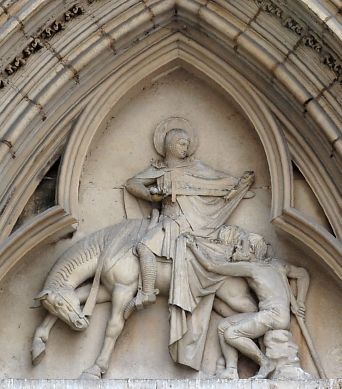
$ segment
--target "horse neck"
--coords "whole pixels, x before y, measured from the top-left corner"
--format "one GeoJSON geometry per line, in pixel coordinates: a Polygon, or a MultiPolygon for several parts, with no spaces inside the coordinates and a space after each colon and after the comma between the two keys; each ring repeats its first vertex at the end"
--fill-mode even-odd
{"type": "Polygon", "coordinates": [[[68,251],[60,258],[51,270],[45,282],[45,289],[74,289],[91,277],[94,276],[101,251],[101,246],[93,242],[84,242],[87,243],[82,245],[73,253],[68,254],[68,251]]]}

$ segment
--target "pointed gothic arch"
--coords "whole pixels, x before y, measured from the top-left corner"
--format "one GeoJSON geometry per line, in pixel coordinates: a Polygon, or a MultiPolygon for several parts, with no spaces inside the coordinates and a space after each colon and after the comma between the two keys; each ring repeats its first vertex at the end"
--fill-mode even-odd
{"type": "Polygon", "coordinates": [[[34,233],[41,217],[50,225],[49,234],[74,225],[77,214],[77,185],[84,156],[97,127],[119,98],[151,73],[175,63],[212,80],[235,99],[254,125],[265,148],[272,178],[273,200],[271,217],[276,224],[312,248],[336,276],[342,278],[341,209],[342,159],[341,116],[338,112],[341,72],[338,45],[341,41],[341,29],[335,21],[337,13],[324,14],[335,5],[327,0],[328,8],[313,1],[291,1],[286,9],[279,1],[202,1],[198,0],[120,1],[113,8],[110,2],[80,1],[79,8],[72,3],[67,6],[47,1],[27,0],[21,3],[5,23],[1,50],[7,53],[3,58],[0,97],[1,105],[0,184],[1,270],[1,278],[30,249],[41,242],[45,236],[34,233]],[[56,211],[39,216],[33,224],[24,226],[10,236],[12,228],[51,160],[66,147],[58,191],[58,207],[63,222],[55,223],[56,211]],[[290,158],[295,160],[318,199],[337,237],[311,222],[292,206],[290,158]],[[43,48],[36,50],[31,38],[40,39],[43,48]],[[324,28],[329,32],[324,40],[319,39],[324,28]],[[27,249],[8,251],[8,247],[23,247],[27,249]],[[30,48],[27,58],[21,53],[30,48]]]}

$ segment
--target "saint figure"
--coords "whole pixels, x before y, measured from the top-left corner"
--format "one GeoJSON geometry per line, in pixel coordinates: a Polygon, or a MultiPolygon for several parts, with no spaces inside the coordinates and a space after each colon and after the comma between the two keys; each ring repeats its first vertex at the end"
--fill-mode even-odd
{"type": "Polygon", "coordinates": [[[186,259],[186,243],[185,234],[189,233],[196,236],[207,237],[214,233],[223,225],[243,198],[248,198],[254,195],[249,189],[254,180],[254,172],[247,172],[239,179],[227,173],[216,170],[198,160],[190,158],[197,146],[196,138],[193,132],[180,128],[168,128],[166,126],[157,128],[154,139],[157,151],[164,157],[162,161],[152,162],[151,166],[127,181],[126,186],[127,191],[137,198],[159,205],[159,211],[153,210],[150,227],[135,248],[141,264],[142,288],[128,306],[126,310],[126,318],[136,308],[141,308],[155,302],[157,293],[155,289],[156,271],[156,256],[165,258],[172,261],[172,274],[169,298],[171,317],[171,326],[170,349],[173,360],[197,368],[198,362],[193,366],[189,363],[181,361],[176,350],[172,351],[172,346],[181,339],[188,329],[186,323],[186,313],[192,313],[198,305],[198,299],[193,294],[191,289],[193,276],[189,271],[186,259]]]}

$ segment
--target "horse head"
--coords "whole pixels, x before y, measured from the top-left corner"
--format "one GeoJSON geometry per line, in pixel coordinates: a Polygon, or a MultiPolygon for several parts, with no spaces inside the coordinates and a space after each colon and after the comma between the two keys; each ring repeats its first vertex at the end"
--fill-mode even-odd
{"type": "Polygon", "coordinates": [[[63,321],[70,327],[74,330],[78,331],[82,331],[86,329],[89,325],[89,320],[85,316],[82,311],[80,306],[80,302],[74,290],[66,289],[62,289],[55,291],[45,289],[38,294],[35,298],[35,300],[40,302],[49,312],[56,316],[63,321]]]}

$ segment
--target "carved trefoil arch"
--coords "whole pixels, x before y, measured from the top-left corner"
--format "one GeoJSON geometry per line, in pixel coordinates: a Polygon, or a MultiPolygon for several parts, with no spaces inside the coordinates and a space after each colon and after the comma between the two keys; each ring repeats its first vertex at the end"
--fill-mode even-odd
{"type": "Polygon", "coordinates": [[[40,245],[48,238],[77,231],[79,194],[78,189],[84,161],[95,134],[104,126],[116,104],[143,85],[175,69],[184,69],[232,98],[257,132],[266,154],[271,179],[272,195],[270,221],[316,254],[328,273],[340,283],[342,275],[342,202],[341,73],[341,15],[336,1],[251,1],[203,1],[199,0],[125,1],[106,2],[101,0],[63,3],[27,0],[19,3],[9,1],[0,7],[3,26],[1,52],[1,84],[0,203],[1,214],[0,279],[16,268],[27,253],[40,245]],[[13,231],[16,221],[47,170],[58,156],[62,156],[57,185],[55,205],[13,231]],[[291,160],[295,163],[313,192],[329,223],[330,229],[318,224],[295,206],[291,160]]]}

